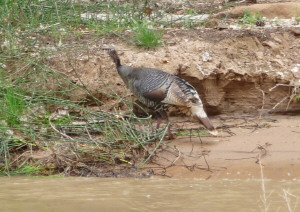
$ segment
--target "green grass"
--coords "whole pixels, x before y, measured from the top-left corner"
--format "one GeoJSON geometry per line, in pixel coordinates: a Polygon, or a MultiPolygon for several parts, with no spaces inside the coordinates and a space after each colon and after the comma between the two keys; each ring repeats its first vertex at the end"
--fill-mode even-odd
{"type": "MultiPolygon", "coordinates": [[[[11,0],[0,1],[0,33],[1,31],[0,42],[2,45],[0,52],[7,55],[16,57],[23,56],[24,52],[28,53],[32,52],[41,51],[40,47],[44,45],[39,38],[46,37],[47,42],[54,46],[70,43],[70,41],[78,41],[83,38],[86,33],[97,40],[101,36],[116,34],[122,37],[122,32],[129,29],[133,29],[133,43],[138,46],[146,48],[156,48],[162,45],[163,30],[155,30],[159,27],[172,26],[172,23],[159,23],[159,18],[157,19],[158,23],[155,23],[154,19],[148,17],[145,12],[145,8],[151,8],[149,1],[145,0],[139,1],[135,0],[127,1],[99,1],[97,4],[93,3],[85,2],[50,0],[46,1],[32,0],[21,0],[17,1],[11,0]],[[106,18],[102,19],[97,18],[97,14],[106,15],[106,18]],[[86,14],[91,18],[85,19],[81,17],[86,14]],[[150,20],[152,21],[149,25],[150,20]]],[[[206,24],[202,23],[196,25],[190,20],[185,20],[182,27],[192,29],[206,24]]],[[[188,9],[187,13],[193,15],[198,14],[192,9],[188,9]]],[[[158,15],[160,12],[154,9],[152,13],[158,15]]]]}
{"type": "Polygon", "coordinates": [[[3,96],[2,101],[0,101],[0,117],[5,120],[8,125],[8,126],[13,127],[19,124],[20,124],[20,117],[21,119],[23,113],[26,108],[26,103],[25,96],[23,95],[21,90],[18,90],[11,87],[4,89],[0,89],[2,90],[1,92],[3,96]]]}
{"type": "Polygon", "coordinates": [[[263,20],[263,18],[260,13],[261,12],[257,12],[254,14],[251,13],[250,10],[246,10],[243,17],[241,18],[240,19],[239,23],[242,24],[247,24],[254,25],[259,21],[263,20]]]}
{"type": "MultiPolygon", "coordinates": [[[[31,154],[42,151],[51,151],[56,158],[48,158],[45,164],[37,162],[33,167],[46,167],[49,162],[52,168],[58,166],[55,161],[59,160],[60,168],[43,169],[42,174],[58,174],[64,169],[72,170],[70,159],[80,165],[72,167],[79,170],[89,166],[92,160],[94,164],[113,165],[121,165],[125,167],[134,167],[148,157],[148,147],[154,140],[158,140],[165,136],[165,127],[156,133],[151,116],[146,114],[146,118],[141,118],[132,113],[123,116],[117,113],[111,113],[101,110],[95,111],[89,109],[87,99],[79,102],[69,100],[76,88],[86,93],[89,99],[93,99],[96,105],[104,104],[87,90],[85,85],[79,86],[73,83],[64,75],[59,73],[47,66],[42,59],[33,61],[29,58],[23,58],[14,62],[15,66],[14,70],[7,72],[7,68],[2,70],[0,85],[1,91],[0,100],[1,104],[0,121],[0,174],[39,174],[39,170],[32,168],[31,154]],[[135,152],[140,152],[141,156],[137,157],[135,152]],[[54,86],[49,90],[49,85],[54,86]]],[[[101,90],[96,91],[109,98],[120,100],[130,112],[135,103],[121,98],[111,89],[112,93],[108,94],[101,90]]]]}
{"type": "Polygon", "coordinates": [[[184,21],[183,27],[187,29],[195,29],[195,24],[192,22],[194,21],[189,18],[191,17],[186,17],[184,21]]]}
{"type": "Polygon", "coordinates": [[[151,29],[145,21],[141,22],[139,22],[135,20],[133,20],[133,24],[132,28],[134,35],[134,40],[133,42],[138,46],[149,49],[150,48],[155,48],[160,46],[161,44],[162,46],[162,42],[161,40],[163,35],[163,31],[158,31],[151,29]]]}
{"type": "Polygon", "coordinates": [[[19,167],[15,170],[8,173],[2,170],[0,170],[0,176],[3,175],[33,175],[42,174],[44,172],[44,168],[39,166],[37,166],[27,165],[23,167],[19,167]]]}
{"type": "Polygon", "coordinates": [[[195,10],[191,9],[188,9],[186,12],[186,14],[191,15],[198,15],[198,14],[195,10]]]}
{"type": "Polygon", "coordinates": [[[10,0],[4,0],[0,2],[0,32],[1,30],[0,42],[3,46],[0,49],[5,50],[5,53],[11,55],[19,55],[20,51],[31,51],[39,45],[41,36],[46,36],[50,42],[55,44],[67,42],[70,38],[74,37],[80,39],[82,36],[83,32],[90,31],[90,35],[99,36],[105,36],[109,34],[118,33],[131,28],[133,19],[141,21],[145,18],[144,8],[148,6],[148,2],[140,1],[125,2],[121,4],[112,0],[111,2],[102,1],[98,4],[81,2],[77,3],[66,1],[51,0],[47,1],[31,0],[22,0],[18,1],[10,0]],[[98,19],[95,14],[102,14],[107,15],[108,19],[98,19]],[[84,20],[81,16],[88,13],[92,17],[84,20]]]}
{"type": "Polygon", "coordinates": [[[300,17],[296,17],[296,19],[295,19],[297,23],[300,23],[300,17]]]}

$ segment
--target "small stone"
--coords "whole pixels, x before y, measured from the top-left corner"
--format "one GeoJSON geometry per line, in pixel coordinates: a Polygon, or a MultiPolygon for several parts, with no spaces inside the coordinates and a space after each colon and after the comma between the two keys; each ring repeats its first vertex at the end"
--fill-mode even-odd
{"type": "Polygon", "coordinates": [[[167,64],[169,61],[165,58],[162,60],[163,64],[167,64]]]}
{"type": "Polygon", "coordinates": [[[7,130],[4,134],[8,136],[13,136],[14,134],[15,133],[11,130],[7,130]]]}
{"type": "Polygon", "coordinates": [[[292,68],[291,72],[293,72],[294,77],[299,79],[300,77],[300,64],[298,64],[293,68],[292,68]]]}
{"type": "Polygon", "coordinates": [[[205,52],[202,57],[203,62],[207,62],[212,60],[212,58],[208,52],[205,52]]]}
{"type": "Polygon", "coordinates": [[[1,63],[0,64],[0,68],[5,69],[6,69],[7,66],[5,64],[1,63]]]}

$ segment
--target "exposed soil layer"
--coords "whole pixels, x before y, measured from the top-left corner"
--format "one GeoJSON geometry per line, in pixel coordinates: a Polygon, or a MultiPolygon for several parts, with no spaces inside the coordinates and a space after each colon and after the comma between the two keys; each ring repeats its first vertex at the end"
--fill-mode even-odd
{"type": "MultiPolygon", "coordinates": [[[[271,109],[293,111],[300,109],[300,102],[295,100],[293,95],[300,83],[300,45],[299,38],[295,34],[293,28],[257,29],[249,29],[234,30],[228,29],[220,31],[216,29],[196,30],[169,30],[165,36],[168,41],[165,47],[150,51],[140,50],[128,45],[117,38],[109,39],[102,39],[106,46],[114,46],[120,53],[122,63],[130,66],[139,67],[139,66],[157,68],[182,77],[194,86],[199,92],[209,114],[219,114],[231,112],[256,113],[258,109],[271,109]],[[209,61],[203,60],[204,55],[209,55],[209,61]],[[270,91],[270,89],[279,84],[285,84],[270,91]]],[[[112,93],[112,87],[122,98],[130,93],[125,87],[106,51],[99,49],[98,44],[86,51],[76,54],[60,55],[49,59],[51,66],[70,77],[72,81],[79,84],[84,83],[96,97],[100,98],[104,102],[103,109],[109,109],[115,105],[113,99],[99,93],[99,89],[106,93],[112,93]]],[[[86,98],[86,94],[78,90],[72,98],[79,100],[86,98]]]]}

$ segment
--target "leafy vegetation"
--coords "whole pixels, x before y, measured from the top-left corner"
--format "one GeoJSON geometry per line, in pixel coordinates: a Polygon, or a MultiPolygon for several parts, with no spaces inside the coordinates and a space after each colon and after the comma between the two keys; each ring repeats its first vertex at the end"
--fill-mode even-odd
{"type": "Polygon", "coordinates": [[[143,22],[138,22],[134,20],[133,19],[133,24],[132,28],[134,33],[134,43],[138,46],[146,48],[154,48],[160,46],[162,43],[161,38],[162,40],[163,32],[164,31],[156,31],[148,27],[148,25],[145,21],[143,22]]]}
{"type": "Polygon", "coordinates": [[[255,25],[258,21],[262,21],[263,19],[263,18],[260,13],[261,12],[257,12],[253,15],[254,14],[251,14],[250,10],[246,10],[243,17],[241,18],[240,19],[240,23],[242,24],[246,24],[255,25]]]}

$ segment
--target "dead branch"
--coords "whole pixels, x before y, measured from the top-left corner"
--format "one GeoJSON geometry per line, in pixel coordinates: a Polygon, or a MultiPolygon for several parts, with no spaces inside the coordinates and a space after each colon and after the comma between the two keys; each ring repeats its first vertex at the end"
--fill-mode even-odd
{"type": "Polygon", "coordinates": [[[296,97],[298,92],[297,92],[299,88],[300,87],[294,87],[292,92],[292,96],[291,94],[290,99],[286,108],[287,111],[288,109],[288,108],[292,100],[296,97]]]}
{"type": "Polygon", "coordinates": [[[276,88],[280,86],[290,87],[294,87],[297,85],[293,85],[281,84],[276,84],[275,86],[269,89],[270,92],[274,90],[276,88]]]}
{"type": "Polygon", "coordinates": [[[280,84],[276,84],[275,86],[269,89],[270,93],[272,91],[279,86],[292,87],[293,87],[293,90],[291,95],[289,96],[284,97],[281,101],[276,104],[270,111],[273,110],[282,103],[289,98],[289,101],[286,108],[287,111],[291,102],[295,97],[298,93],[298,90],[300,86],[298,85],[294,85],[280,84]]]}
{"type": "Polygon", "coordinates": [[[291,96],[287,96],[285,97],[273,107],[270,111],[274,110],[277,106],[284,102],[284,101],[290,97],[291,96]]]}

